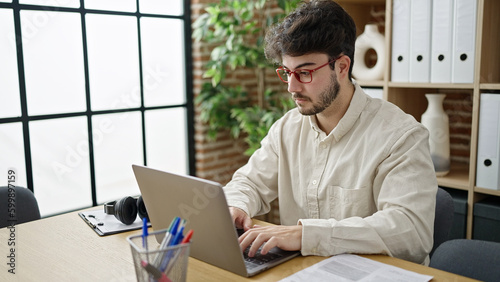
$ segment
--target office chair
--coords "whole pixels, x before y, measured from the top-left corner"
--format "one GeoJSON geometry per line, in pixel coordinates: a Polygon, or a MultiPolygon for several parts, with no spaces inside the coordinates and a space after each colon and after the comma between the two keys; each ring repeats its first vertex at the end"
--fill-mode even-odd
{"type": "Polygon", "coordinates": [[[0,213],[0,228],[2,228],[14,224],[14,225],[39,219],[41,218],[37,201],[32,191],[26,188],[21,187],[17,187],[13,188],[15,192],[9,191],[9,188],[3,185],[0,189],[0,209],[2,209],[0,213]],[[15,202],[8,200],[13,198],[12,194],[15,194],[15,202]],[[14,207],[10,206],[9,208],[9,203],[13,203],[16,205],[14,207]]]}
{"type": "Polygon", "coordinates": [[[434,252],[438,246],[449,239],[449,235],[451,230],[454,213],[454,205],[453,200],[450,194],[445,190],[439,187],[438,188],[436,199],[435,219],[434,224],[434,242],[433,247],[430,253],[431,259],[434,252]]]}
{"type": "Polygon", "coordinates": [[[431,267],[476,279],[483,281],[500,281],[500,252],[500,243],[480,240],[460,239],[454,239],[443,243],[436,250],[430,262],[431,267]]]}

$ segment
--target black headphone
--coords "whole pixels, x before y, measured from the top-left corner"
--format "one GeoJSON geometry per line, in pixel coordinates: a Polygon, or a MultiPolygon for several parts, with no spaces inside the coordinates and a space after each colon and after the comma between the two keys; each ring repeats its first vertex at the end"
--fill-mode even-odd
{"type": "Polygon", "coordinates": [[[138,199],[129,196],[116,201],[108,202],[104,204],[104,213],[114,215],[119,221],[127,225],[131,224],[135,221],[138,214],[141,219],[145,218],[149,219],[145,205],[141,195],[138,199]]]}

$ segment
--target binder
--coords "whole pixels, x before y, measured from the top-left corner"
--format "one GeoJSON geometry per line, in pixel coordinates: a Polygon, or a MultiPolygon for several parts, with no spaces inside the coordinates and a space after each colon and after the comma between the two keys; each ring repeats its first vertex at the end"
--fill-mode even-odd
{"type": "Polygon", "coordinates": [[[392,44],[391,67],[391,81],[396,82],[409,82],[409,64],[410,20],[410,0],[394,0],[393,3],[392,19],[393,17],[392,32],[392,44]]]}
{"type": "Polygon", "coordinates": [[[432,4],[431,0],[411,0],[411,9],[412,15],[410,19],[410,54],[409,77],[410,82],[428,83],[430,80],[430,64],[431,32],[431,12],[432,4]]]}
{"type": "Polygon", "coordinates": [[[452,83],[473,83],[474,73],[476,25],[477,1],[475,0],[455,0],[454,15],[454,35],[452,69],[452,83]]]}
{"type": "Polygon", "coordinates": [[[500,93],[495,94],[489,93],[481,93],[480,98],[479,127],[476,172],[476,187],[498,190],[500,190],[500,105],[500,93]]]}
{"type": "Polygon", "coordinates": [[[373,98],[382,99],[383,99],[383,88],[377,87],[362,87],[363,91],[368,95],[373,98]]]}
{"type": "Polygon", "coordinates": [[[439,0],[437,1],[433,1],[432,6],[432,25],[431,48],[431,68],[430,81],[433,83],[451,83],[452,57],[453,35],[453,28],[454,0],[439,0]]]}

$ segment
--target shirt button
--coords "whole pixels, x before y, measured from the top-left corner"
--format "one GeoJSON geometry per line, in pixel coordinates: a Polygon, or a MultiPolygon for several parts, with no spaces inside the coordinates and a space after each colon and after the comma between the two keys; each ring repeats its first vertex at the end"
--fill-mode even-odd
{"type": "Polygon", "coordinates": [[[318,184],[317,183],[317,180],[313,180],[312,183],[314,185],[318,184]]]}

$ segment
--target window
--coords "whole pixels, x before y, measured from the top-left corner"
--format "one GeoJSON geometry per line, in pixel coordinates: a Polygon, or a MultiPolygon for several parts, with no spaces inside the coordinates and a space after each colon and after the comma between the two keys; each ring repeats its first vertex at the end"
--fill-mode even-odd
{"type": "Polygon", "coordinates": [[[0,0],[0,168],[5,177],[8,169],[15,169],[17,173],[16,185],[26,187],[34,191],[43,217],[94,205],[140,193],[131,168],[131,164],[140,164],[181,174],[194,174],[192,107],[192,91],[190,69],[191,60],[189,1],[138,0],[0,0]]]}

